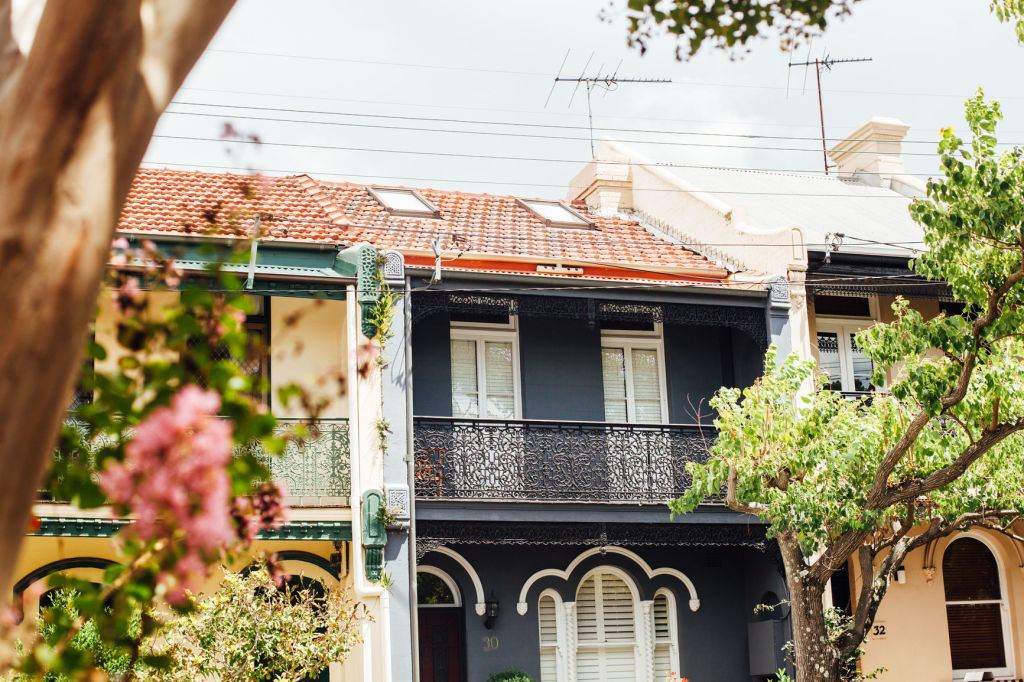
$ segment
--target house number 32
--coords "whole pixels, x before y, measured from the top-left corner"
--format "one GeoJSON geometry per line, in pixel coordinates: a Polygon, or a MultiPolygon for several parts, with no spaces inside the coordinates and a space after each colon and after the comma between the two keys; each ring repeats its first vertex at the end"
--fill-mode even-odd
{"type": "Polygon", "coordinates": [[[882,623],[877,623],[872,626],[871,637],[875,639],[885,639],[887,636],[886,624],[882,623]]]}
{"type": "Polygon", "coordinates": [[[488,651],[493,650],[497,650],[500,645],[499,638],[496,636],[483,636],[482,638],[484,650],[488,651]]]}

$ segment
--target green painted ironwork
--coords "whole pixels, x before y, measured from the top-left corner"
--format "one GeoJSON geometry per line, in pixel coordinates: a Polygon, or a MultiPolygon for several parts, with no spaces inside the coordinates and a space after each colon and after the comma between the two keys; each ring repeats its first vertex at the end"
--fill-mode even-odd
{"type": "Polygon", "coordinates": [[[361,512],[362,528],[362,542],[364,549],[364,559],[366,579],[372,582],[378,582],[381,578],[383,570],[383,552],[387,539],[386,527],[379,518],[380,510],[384,505],[384,494],[378,490],[367,490],[362,496],[361,512]]]}
{"type": "MultiPolygon", "coordinates": [[[[273,456],[262,451],[258,444],[238,447],[238,453],[250,448],[270,469],[273,480],[283,485],[288,491],[288,503],[295,507],[348,507],[351,488],[349,425],[347,419],[322,419],[313,421],[294,419],[278,419],[274,434],[280,436],[293,433],[300,424],[305,424],[306,436],[302,440],[289,439],[281,456],[273,456]]],[[[84,433],[87,426],[81,421],[71,417],[65,422],[84,433]]],[[[104,436],[91,441],[97,449],[104,444],[104,436]]]]}
{"type": "MultiPolygon", "coordinates": [[[[120,519],[62,516],[60,517],[40,517],[38,527],[27,535],[45,537],[89,537],[100,538],[112,536],[130,523],[129,519],[120,519]]],[[[351,521],[298,520],[289,522],[278,529],[263,530],[258,534],[259,539],[276,540],[313,540],[348,541],[352,540],[351,521]]]]}
{"type": "Polygon", "coordinates": [[[357,288],[356,298],[361,310],[361,326],[363,334],[368,338],[373,338],[377,332],[376,326],[372,319],[372,311],[380,295],[380,284],[377,275],[380,264],[380,257],[378,253],[373,247],[364,244],[346,249],[338,253],[336,269],[342,264],[354,265],[357,288]]]}
{"type": "MultiPolygon", "coordinates": [[[[349,425],[346,419],[321,419],[307,425],[307,436],[300,441],[288,440],[285,450],[281,456],[272,456],[258,450],[254,453],[270,468],[273,480],[287,488],[289,504],[293,506],[310,507],[348,506],[351,487],[349,425]]],[[[274,435],[286,435],[293,432],[304,420],[279,418],[274,435]]]]}

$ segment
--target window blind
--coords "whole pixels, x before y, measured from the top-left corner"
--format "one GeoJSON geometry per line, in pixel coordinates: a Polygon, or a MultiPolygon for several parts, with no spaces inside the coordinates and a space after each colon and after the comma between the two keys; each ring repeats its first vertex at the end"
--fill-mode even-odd
{"type": "Polygon", "coordinates": [[[476,342],[472,340],[452,339],[451,344],[452,409],[453,417],[480,417],[477,369],[476,342]]]}
{"type": "Polygon", "coordinates": [[[602,374],[604,391],[605,413],[605,420],[611,422],[628,422],[626,387],[625,362],[623,348],[602,348],[602,374]]]}
{"type": "Polygon", "coordinates": [[[659,423],[662,417],[661,410],[661,398],[660,373],[658,365],[657,352],[649,349],[633,349],[631,355],[633,379],[633,388],[635,408],[635,422],[640,423],[659,423]]]}
{"type": "Polygon", "coordinates": [[[514,408],[514,386],[512,344],[508,342],[493,342],[489,341],[485,343],[486,409],[486,416],[490,418],[512,419],[515,415],[514,408]]]}

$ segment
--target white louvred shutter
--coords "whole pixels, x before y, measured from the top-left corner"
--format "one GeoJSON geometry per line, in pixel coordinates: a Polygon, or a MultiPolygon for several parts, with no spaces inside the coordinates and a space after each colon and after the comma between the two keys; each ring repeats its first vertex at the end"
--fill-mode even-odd
{"type": "Polygon", "coordinates": [[[672,635],[670,622],[669,603],[665,594],[658,594],[655,598],[653,607],[654,619],[654,635],[655,641],[654,656],[655,680],[667,679],[669,674],[674,668],[671,658],[672,650],[672,635]]]}
{"type": "Polygon", "coordinates": [[[636,659],[634,605],[632,593],[622,579],[611,573],[602,573],[589,577],[580,587],[577,593],[577,678],[578,682],[633,682],[636,678],[636,659]]]}
{"type": "Polygon", "coordinates": [[[451,344],[452,411],[453,417],[467,417],[474,418],[480,416],[478,386],[476,342],[472,340],[452,339],[451,344]]]}
{"type": "Polygon", "coordinates": [[[540,676],[541,682],[558,682],[557,665],[557,612],[554,599],[548,595],[539,600],[538,609],[540,652],[540,676]]]}

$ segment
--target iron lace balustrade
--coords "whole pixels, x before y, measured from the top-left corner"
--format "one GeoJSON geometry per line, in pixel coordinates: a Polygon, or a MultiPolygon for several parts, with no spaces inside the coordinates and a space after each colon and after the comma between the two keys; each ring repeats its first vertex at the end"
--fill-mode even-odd
{"type": "MultiPolygon", "coordinates": [[[[349,430],[348,419],[320,419],[310,424],[300,419],[278,419],[274,434],[283,436],[294,431],[297,425],[306,423],[307,436],[301,441],[289,440],[281,456],[272,456],[260,450],[258,444],[237,447],[238,452],[250,447],[256,449],[255,454],[266,463],[271,472],[273,480],[287,488],[286,502],[292,507],[321,507],[348,506],[351,488],[349,430]]],[[[71,416],[67,421],[84,433],[85,425],[71,416]]]]}
{"type": "Polygon", "coordinates": [[[648,503],[662,503],[683,493],[692,482],[685,466],[689,461],[706,461],[714,430],[695,426],[522,420],[461,419],[424,417],[415,419],[414,434],[417,497],[425,499],[449,499],[648,503]]]}

